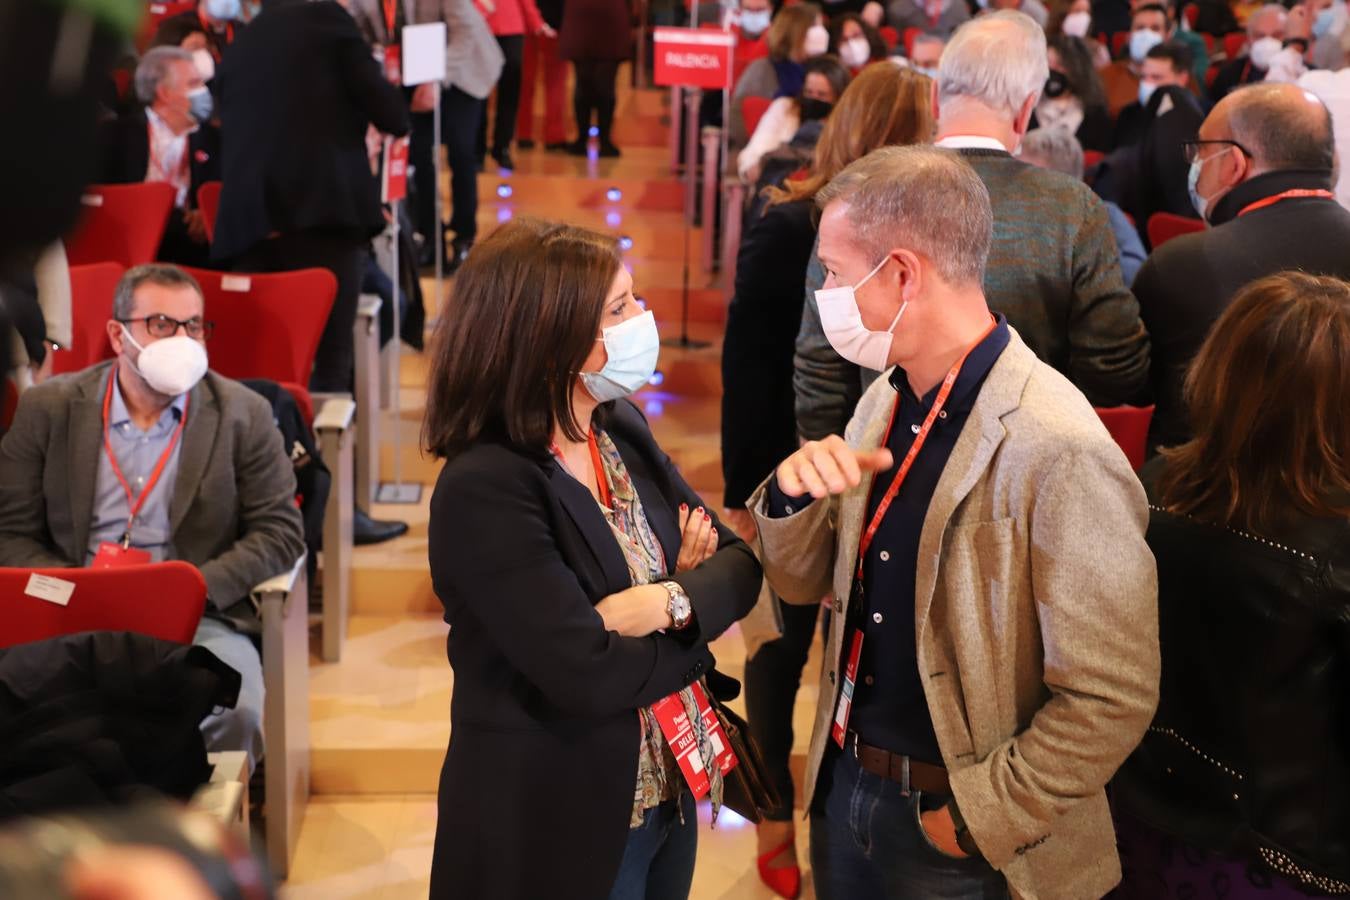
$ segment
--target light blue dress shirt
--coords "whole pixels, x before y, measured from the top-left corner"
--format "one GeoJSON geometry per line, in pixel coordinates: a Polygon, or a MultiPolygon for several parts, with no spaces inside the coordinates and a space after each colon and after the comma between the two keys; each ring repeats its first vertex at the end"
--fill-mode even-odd
{"type": "MultiPolygon", "coordinates": [[[[115,380],[109,416],[109,441],[120,469],[135,497],[139,496],[162,454],[170,442],[186,407],[186,395],[179,395],[148,430],[141,430],[131,420],[115,378],[117,369],[114,365],[108,375],[115,380]]],[[[182,441],[180,437],[152,493],[145,501],[131,529],[131,546],[148,551],[154,563],[173,558],[169,506],[174,490],[182,441]]],[[[125,530],[130,508],[126,493],[113,470],[106,451],[100,447],[92,514],[87,548],[86,565],[92,562],[102,542],[119,543],[125,530]]]]}

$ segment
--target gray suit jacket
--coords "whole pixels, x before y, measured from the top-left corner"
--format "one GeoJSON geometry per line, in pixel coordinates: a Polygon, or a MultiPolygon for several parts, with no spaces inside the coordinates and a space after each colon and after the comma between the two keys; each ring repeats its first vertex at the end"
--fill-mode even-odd
{"type": "MultiPolygon", "coordinates": [[[[301,517],[295,503],[295,477],[268,404],[261,396],[234,381],[210,372],[192,391],[169,513],[175,557],[199,567],[207,584],[211,612],[245,626],[254,616],[247,599],[253,586],[290,568],[304,551],[301,517]]],[[[0,565],[24,567],[73,567],[84,566],[102,435],[102,387],[113,363],[102,363],[77,373],[56,377],[23,393],[11,427],[0,443],[0,565]]]]}
{"type": "MultiPolygon", "coordinates": [[[[504,56],[485,19],[471,0],[401,0],[408,24],[446,23],[448,35],[446,87],[455,87],[475,98],[486,99],[496,84],[504,64],[504,56]]],[[[373,45],[386,45],[389,41],[384,20],[382,0],[351,0],[350,11],[360,30],[373,45]]]]}
{"type": "MultiPolygon", "coordinates": [[[[1127,462],[1079,391],[1035,356],[1014,331],[1012,341],[990,371],[939,481],[923,524],[915,574],[916,649],[927,702],[956,800],[982,853],[1006,878],[1014,897],[1067,900],[1101,896],[1120,880],[1120,868],[1104,786],[1141,738],[1154,715],[1159,675],[1156,565],[1143,537],[1148,520],[1146,495],[1127,462]]],[[[746,505],[756,516],[766,578],[786,602],[807,605],[831,596],[834,612],[818,691],[819,701],[804,787],[805,806],[810,805],[841,685],[840,668],[851,585],[871,480],[866,476],[860,486],[836,498],[816,502],[789,518],[766,517],[766,482],[746,505]]],[[[896,396],[887,378],[870,386],[845,434],[850,446],[869,450],[880,446],[896,396]]]]}

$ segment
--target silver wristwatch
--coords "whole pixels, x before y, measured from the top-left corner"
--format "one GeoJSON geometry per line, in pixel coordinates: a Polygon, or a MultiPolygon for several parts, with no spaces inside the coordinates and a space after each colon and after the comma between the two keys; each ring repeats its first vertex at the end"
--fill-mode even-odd
{"type": "Polygon", "coordinates": [[[673,581],[664,581],[659,584],[669,593],[667,611],[672,621],[672,630],[681,630],[689,625],[693,612],[691,602],[687,594],[679,584],[673,581]]]}

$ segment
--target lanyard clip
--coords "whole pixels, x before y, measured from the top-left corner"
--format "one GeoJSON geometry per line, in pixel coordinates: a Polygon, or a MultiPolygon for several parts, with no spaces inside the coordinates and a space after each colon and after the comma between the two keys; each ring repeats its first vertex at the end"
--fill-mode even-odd
{"type": "Polygon", "coordinates": [[[123,533],[123,535],[120,541],[121,546],[125,550],[130,548],[131,535],[129,530],[123,533]]]}

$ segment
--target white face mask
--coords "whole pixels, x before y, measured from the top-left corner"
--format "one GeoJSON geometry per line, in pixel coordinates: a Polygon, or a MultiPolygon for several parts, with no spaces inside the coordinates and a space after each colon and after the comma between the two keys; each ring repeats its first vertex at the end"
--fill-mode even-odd
{"type": "Polygon", "coordinates": [[[887,256],[855,285],[817,290],[815,294],[823,331],[831,345],[842,358],[866,369],[881,371],[887,368],[893,333],[905,311],[909,301],[903,302],[894,320],[884,332],[870,331],[863,323],[854,293],[876,274],[891,257],[887,256]]]}
{"type": "Polygon", "coordinates": [[[871,54],[871,46],[865,37],[856,37],[842,43],[839,47],[840,58],[844,65],[853,69],[860,69],[869,61],[871,54]]]}
{"type": "Polygon", "coordinates": [[[204,49],[198,49],[192,52],[194,65],[204,81],[211,81],[215,73],[215,65],[214,58],[208,50],[204,49]]]}
{"type": "Polygon", "coordinates": [[[124,323],[122,329],[126,340],[140,352],[132,367],[151,388],[162,395],[173,397],[187,392],[201,380],[208,368],[207,352],[201,343],[185,335],[177,335],[157,340],[144,347],[135,340],[124,323]]]}
{"type": "Polygon", "coordinates": [[[829,41],[829,34],[825,27],[818,25],[813,25],[808,30],[804,39],[803,51],[808,58],[822,55],[828,51],[829,41]]]}
{"type": "Polygon", "coordinates": [[[1091,14],[1087,12],[1075,12],[1066,15],[1061,26],[1064,34],[1074,37],[1087,38],[1091,22],[1091,14]]]}
{"type": "Polygon", "coordinates": [[[608,359],[599,372],[580,372],[579,376],[585,388],[597,402],[603,403],[629,396],[647,384],[654,373],[659,354],[660,340],[653,313],[647,311],[603,330],[600,340],[604,343],[608,359]]]}
{"type": "Polygon", "coordinates": [[[1254,67],[1263,71],[1268,70],[1273,59],[1283,49],[1283,44],[1279,39],[1271,37],[1264,37],[1254,42],[1251,46],[1249,53],[1249,59],[1254,67]]]}

